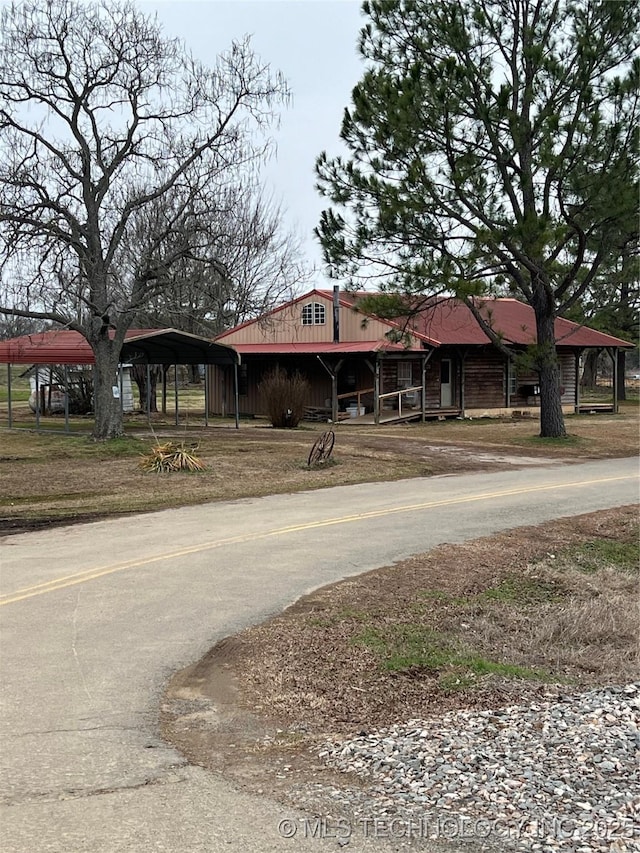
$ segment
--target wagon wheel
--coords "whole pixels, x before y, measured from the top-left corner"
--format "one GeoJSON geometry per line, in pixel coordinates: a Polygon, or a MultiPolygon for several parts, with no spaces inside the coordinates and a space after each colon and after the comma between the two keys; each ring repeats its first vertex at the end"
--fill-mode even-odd
{"type": "Polygon", "coordinates": [[[328,460],[332,452],[335,440],[335,434],[332,430],[328,430],[319,436],[312,447],[308,459],[308,467],[317,464],[322,464],[328,460]]]}

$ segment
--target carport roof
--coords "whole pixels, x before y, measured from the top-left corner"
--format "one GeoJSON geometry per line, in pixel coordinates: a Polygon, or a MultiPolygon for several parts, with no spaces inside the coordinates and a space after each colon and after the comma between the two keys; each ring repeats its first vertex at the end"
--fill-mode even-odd
{"type": "MultiPolygon", "coordinates": [[[[239,363],[240,357],[233,347],[211,341],[209,339],[174,329],[135,330],[130,329],[126,334],[120,357],[122,362],[138,362],[156,364],[230,364],[239,363]]],[[[23,336],[0,342],[0,363],[13,364],[95,364],[94,355],[87,341],[79,332],[61,329],[23,336]]]]}

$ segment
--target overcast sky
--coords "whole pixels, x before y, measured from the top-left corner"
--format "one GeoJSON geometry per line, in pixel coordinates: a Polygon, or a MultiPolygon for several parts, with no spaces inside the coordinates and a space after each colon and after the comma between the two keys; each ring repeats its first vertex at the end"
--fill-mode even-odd
{"type": "Polygon", "coordinates": [[[251,34],[254,51],[265,61],[285,75],[293,94],[292,105],[283,109],[280,128],[276,133],[277,157],[265,167],[265,179],[269,189],[286,211],[286,225],[300,235],[307,258],[319,268],[314,282],[325,287],[328,281],[322,270],[321,251],[312,233],[325,203],[314,189],[314,160],[323,149],[334,155],[340,152],[339,131],[344,108],[349,105],[351,90],[364,71],[357,50],[357,39],[363,20],[360,0],[159,0],[136,0],[142,10],[157,12],[167,35],[180,36],[200,59],[212,62],[216,55],[230,47],[231,41],[251,34]]]}

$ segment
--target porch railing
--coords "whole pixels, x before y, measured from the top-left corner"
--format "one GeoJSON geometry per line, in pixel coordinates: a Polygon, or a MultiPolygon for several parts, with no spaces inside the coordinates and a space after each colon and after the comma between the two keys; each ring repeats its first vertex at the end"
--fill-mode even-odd
{"type": "Polygon", "coordinates": [[[393,404],[397,399],[397,406],[398,416],[402,417],[403,399],[405,409],[413,409],[420,408],[422,404],[422,396],[423,390],[422,386],[413,386],[406,388],[400,389],[396,391],[384,393],[379,395],[380,405],[382,407],[385,400],[389,400],[392,404],[390,408],[397,408],[393,404]]]}
{"type": "Polygon", "coordinates": [[[361,407],[361,400],[362,396],[369,394],[373,394],[375,389],[373,388],[362,389],[355,391],[338,395],[337,398],[338,401],[345,399],[350,399],[357,398],[357,410],[359,414],[361,407]]]}

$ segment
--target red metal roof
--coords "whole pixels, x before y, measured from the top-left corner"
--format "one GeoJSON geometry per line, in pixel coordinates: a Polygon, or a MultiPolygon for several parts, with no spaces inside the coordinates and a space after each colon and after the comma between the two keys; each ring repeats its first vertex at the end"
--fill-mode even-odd
{"type": "Polygon", "coordinates": [[[25,364],[94,364],[94,359],[92,350],[85,338],[79,332],[62,329],[57,329],[41,333],[31,334],[0,342],[0,363],[25,364]]]}
{"type": "MultiPolygon", "coordinates": [[[[421,312],[412,322],[413,329],[427,341],[435,345],[485,345],[491,342],[488,335],[484,332],[467,306],[458,299],[439,299],[421,312]]],[[[527,346],[537,340],[534,310],[530,306],[513,298],[484,298],[475,300],[482,316],[495,332],[500,334],[505,343],[527,346]]],[[[560,347],[633,347],[631,343],[562,318],[555,320],[556,345],[560,347]]]]}
{"type": "MultiPolygon", "coordinates": [[[[376,316],[392,330],[409,331],[430,346],[457,345],[486,345],[491,342],[467,306],[460,300],[453,298],[433,298],[424,309],[405,326],[401,320],[387,320],[376,316]]],[[[507,344],[525,346],[536,341],[536,328],[534,311],[529,305],[512,298],[478,298],[476,302],[483,316],[507,344]]],[[[557,319],[555,323],[556,342],[559,347],[614,347],[633,348],[629,342],[564,319],[557,319]]],[[[233,344],[239,352],[321,352],[338,351],[324,348],[332,344],[256,344],[233,344]]],[[[332,290],[313,289],[258,319],[249,320],[219,335],[215,340],[221,340],[233,332],[258,323],[266,317],[274,317],[281,311],[301,301],[319,297],[331,302],[332,290]]],[[[374,295],[369,293],[340,291],[340,306],[350,308],[357,307],[359,297],[374,295]]],[[[341,343],[342,351],[377,351],[370,342],[347,342],[357,348],[346,350],[347,343],[341,343]]],[[[404,349],[401,345],[383,344],[376,349],[404,349]]]]}
{"type": "MultiPolygon", "coordinates": [[[[212,342],[205,338],[171,329],[129,329],[125,336],[125,343],[131,345],[123,347],[123,355],[125,359],[134,357],[133,349],[140,350],[151,363],[182,363],[187,364],[210,363],[233,363],[237,358],[233,348],[212,342]]],[[[92,365],[95,361],[90,345],[79,332],[61,329],[23,336],[0,342],[0,363],[17,364],[59,364],[92,365]]]]}

